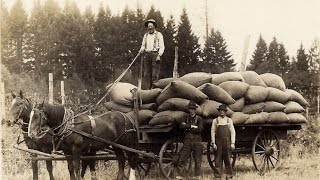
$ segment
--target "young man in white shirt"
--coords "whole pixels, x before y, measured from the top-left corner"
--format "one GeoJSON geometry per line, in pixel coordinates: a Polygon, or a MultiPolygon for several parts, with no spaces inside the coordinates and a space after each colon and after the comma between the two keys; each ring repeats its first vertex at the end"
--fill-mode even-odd
{"type": "Polygon", "coordinates": [[[140,53],[143,53],[143,74],[142,89],[150,89],[152,88],[152,84],[157,81],[159,76],[160,70],[160,65],[161,57],[164,52],[165,47],[164,44],[163,36],[160,32],[156,31],[157,25],[157,24],[154,19],[149,19],[149,20],[145,22],[145,26],[147,29],[147,33],[144,35],[142,43],[140,50],[140,53]]]}
{"type": "Polygon", "coordinates": [[[232,119],[227,117],[226,115],[227,109],[227,107],[224,103],[217,108],[220,114],[219,117],[215,118],[212,123],[211,132],[212,145],[215,151],[215,167],[217,171],[214,171],[214,175],[216,179],[221,179],[222,167],[223,162],[225,164],[227,179],[232,179],[233,174],[231,164],[231,150],[235,150],[235,135],[236,135],[232,119]]]}

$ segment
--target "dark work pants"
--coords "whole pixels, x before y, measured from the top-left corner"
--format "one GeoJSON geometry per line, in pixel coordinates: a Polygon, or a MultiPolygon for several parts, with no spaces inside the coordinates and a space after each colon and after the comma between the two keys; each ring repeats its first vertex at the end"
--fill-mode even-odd
{"type": "Polygon", "coordinates": [[[143,72],[142,85],[142,89],[151,89],[154,82],[156,82],[158,79],[160,71],[160,61],[156,61],[158,54],[157,52],[145,52],[143,56],[143,72]]]}
{"type": "Polygon", "coordinates": [[[181,176],[186,174],[185,170],[186,170],[188,161],[190,158],[191,152],[192,154],[192,156],[195,162],[195,166],[194,173],[195,176],[200,176],[201,174],[201,167],[203,151],[203,147],[202,142],[201,135],[194,135],[200,137],[195,137],[195,139],[191,140],[185,140],[183,146],[180,151],[179,166],[181,176]]]}
{"type": "Polygon", "coordinates": [[[215,178],[221,178],[222,166],[224,162],[226,170],[227,177],[232,177],[231,157],[231,133],[228,125],[218,125],[216,133],[216,140],[217,150],[215,156],[215,166],[217,170],[218,171],[214,171],[214,174],[215,178]]]}

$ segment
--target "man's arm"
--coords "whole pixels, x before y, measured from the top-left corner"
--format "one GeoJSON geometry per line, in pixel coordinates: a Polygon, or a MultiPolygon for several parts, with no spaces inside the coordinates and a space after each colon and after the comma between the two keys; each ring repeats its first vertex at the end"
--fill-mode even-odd
{"type": "Polygon", "coordinates": [[[213,119],[212,123],[211,132],[211,137],[212,143],[215,143],[215,137],[216,131],[217,127],[216,129],[217,123],[216,119],[213,119]]]}
{"type": "Polygon", "coordinates": [[[143,37],[143,38],[140,50],[138,51],[141,52],[145,51],[146,47],[145,48],[146,42],[146,33],[143,37]]]}
{"type": "Polygon", "coordinates": [[[231,134],[231,144],[235,144],[235,138],[236,134],[232,119],[230,117],[229,119],[229,123],[230,125],[229,126],[231,134]]]}
{"type": "Polygon", "coordinates": [[[164,52],[165,48],[164,44],[163,35],[160,33],[158,33],[159,43],[159,56],[162,56],[164,52]]]}

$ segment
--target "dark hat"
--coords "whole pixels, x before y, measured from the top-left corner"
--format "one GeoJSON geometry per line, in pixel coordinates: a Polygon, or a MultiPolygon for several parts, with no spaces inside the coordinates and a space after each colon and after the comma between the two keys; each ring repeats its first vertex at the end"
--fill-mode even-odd
{"type": "Polygon", "coordinates": [[[228,107],[224,104],[221,104],[217,109],[219,112],[221,110],[228,111],[227,108],[228,107]]]}
{"type": "Polygon", "coordinates": [[[197,109],[198,107],[198,106],[194,101],[190,101],[187,107],[190,109],[197,109]]]}
{"type": "Polygon", "coordinates": [[[145,22],[145,27],[148,27],[148,23],[153,23],[155,27],[156,28],[157,28],[157,24],[155,20],[153,19],[149,19],[149,20],[145,22]]]}

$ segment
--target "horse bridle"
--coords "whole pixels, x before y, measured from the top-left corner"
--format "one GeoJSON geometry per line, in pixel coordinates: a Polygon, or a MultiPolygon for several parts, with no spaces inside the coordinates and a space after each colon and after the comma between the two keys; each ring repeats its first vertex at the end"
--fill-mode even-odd
{"type": "Polygon", "coordinates": [[[21,105],[19,105],[20,110],[18,116],[14,117],[14,121],[13,122],[14,124],[23,125],[28,125],[28,123],[22,122],[22,123],[17,120],[21,119],[21,117],[20,117],[24,109],[28,110],[27,109],[27,102],[28,104],[27,100],[23,99],[22,98],[23,104],[21,105]]]}
{"type": "MultiPolygon", "coordinates": [[[[48,126],[43,123],[48,121],[48,120],[43,109],[32,108],[34,109],[31,111],[37,110],[41,113],[39,113],[40,117],[40,122],[39,129],[37,131],[37,135],[38,136],[34,137],[38,139],[41,138],[46,135],[50,130],[51,132],[51,130],[48,126]]],[[[31,119],[30,120],[31,122],[31,119]]]]}

